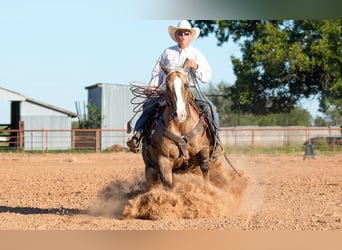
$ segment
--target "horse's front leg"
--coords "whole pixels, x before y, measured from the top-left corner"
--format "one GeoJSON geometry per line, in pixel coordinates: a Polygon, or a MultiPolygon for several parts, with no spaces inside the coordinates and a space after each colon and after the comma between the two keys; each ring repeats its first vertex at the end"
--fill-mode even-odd
{"type": "Polygon", "coordinates": [[[145,167],[145,177],[147,184],[147,189],[148,191],[152,189],[152,187],[158,184],[158,173],[157,171],[152,165],[148,164],[145,167]]]}
{"type": "Polygon", "coordinates": [[[205,147],[199,152],[199,156],[200,168],[202,172],[204,180],[208,183],[209,183],[209,151],[209,147],[205,147]]]}
{"type": "Polygon", "coordinates": [[[172,188],[173,181],[172,170],[172,162],[169,158],[164,156],[160,156],[159,159],[159,168],[160,174],[159,172],[160,178],[161,180],[164,186],[164,187],[171,188],[172,188]]]}

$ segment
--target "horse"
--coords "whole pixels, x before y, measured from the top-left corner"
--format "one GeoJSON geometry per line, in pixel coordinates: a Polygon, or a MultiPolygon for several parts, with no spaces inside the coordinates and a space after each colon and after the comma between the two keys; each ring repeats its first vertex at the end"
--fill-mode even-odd
{"type": "Polygon", "coordinates": [[[189,89],[189,84],[187,74],[184,68],[176,69],[169,69],[162,65],[161,66],[166,75],[166,87],[164,97],[166,102],[164,110],[156,120],[150,134],[145,139],[142,144],[142,155],[145,165],[145,176],[147,183],[147,188],[149,189],[161,181],[164,187],[172,188],[173,184],[173,174],[182,171],[189,171],[193,173],[201,173],[205,181],[209,183],[210,142],[207,133],[207,125],[205,120],[194,101],[194,95],[189,89]]]}

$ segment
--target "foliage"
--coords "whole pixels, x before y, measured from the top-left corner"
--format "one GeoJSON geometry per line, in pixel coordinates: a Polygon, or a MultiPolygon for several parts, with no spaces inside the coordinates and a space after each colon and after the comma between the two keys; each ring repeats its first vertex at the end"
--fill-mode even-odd
{"type": "MultiPolygon", "coordinates": [[[[100,109],[97,108],[97,106],[91,103],[88,103],[87,106],[87,113],[81,114],[79,105],[76,104],[77,113],[80,115],[78,124],[78,128],[83,129],[100,129],[102,121],[104,118],[101,113],[102,113],[100,109]]],[[[75,124],[73,124],[73,128],[76,128],[75,124]]]]}
{"type": "Polygon", "coordinates": [[[314,121],[314,125],[317,126],[342,126],[342,115],[336,110],[332,110],[334,109],[324,112],[326,113],[322,116],[319,116],[315,117],[314,121]]]}
{"type": "Polygon", "coordinates": [[[206,94],[214,104],[217,108],[220,118],[220,127],[253,125],[258,126],[311,126],[311,116],[309,112],[299,107],[294,107],[290,112],[263,114],[255,114],[246,112],[242,113],[239,109],[236,109],[235,110],[231,94],[231,87],[222,82],[220,82],[216,87],[212,84],[210,84],[208,89],[205,90],[206,94]]]}
{"type": "Polygon", "coordinates": [[[342,114],[342,20],[280,20],[276,21],[270,20],[220,20],[204,21],[191,21],[194,26],[198,26],[201,30],[201,37],[214,33],[220,46],[231,38],[235,42],[239,42],[242,54],[241,58],[232,57],[233,69],[237,79],[235,85],[226,89],[232,97],[232,109],[244,113],[252,113],[258,115],[263,115],[274,113],[289,112],[295,108],[299,100],[318,94],[320,103],[320,110],[324,112],[328,110],[332,110],[342,114]]]}

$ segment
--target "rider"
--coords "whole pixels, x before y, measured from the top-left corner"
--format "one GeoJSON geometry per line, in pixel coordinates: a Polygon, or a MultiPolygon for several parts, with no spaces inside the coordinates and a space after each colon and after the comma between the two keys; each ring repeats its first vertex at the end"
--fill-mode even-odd
{"type": "MultiPolygon", "coordinates": [[[[190,89],[195,95],[195,100],[206,117],[212,137],[211,140],[212,145],[217,137],[218,139],[216,130],[219,126],[218,115],[215,106],[205,96],[195,89],[195,84],[197,79],[204,83],[209,81],[211,74],[211,68],[205,56],[198,50],[189,44],[198,37],[200,32],[199,27],[192,28],[190,23],[185,20],[181,20],[176,27],[170,26],[168,28],[169,36],[178,44],[164,50],[159,58],[152,71],[152,76],[148,87],[147,92],[151,91],[163,84],[166,76],[159,63],[161,63],[170,68],[183,67],[185,61],[190,70],[190,75],[196,79],[189,77],[190,83],[190,89]]],[[[138,152],[139,145],[145,131],[144,130],[145,125],[154,117],[157,107],[156,98],[150,98],[144,105],[144,110],[142,114],[135,124],[134,132],[131,138],[127,141],[127,145],[132,152],[138,152]]],[[[222,152],[222,147],[220,143],[218,143],[220,147],[216,149],[217,154],[222,152]]]]}

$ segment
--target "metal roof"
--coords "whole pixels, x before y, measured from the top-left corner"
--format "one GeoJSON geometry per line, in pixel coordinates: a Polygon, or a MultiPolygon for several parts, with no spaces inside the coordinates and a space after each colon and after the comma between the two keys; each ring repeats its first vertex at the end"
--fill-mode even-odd
{"type": "Polygon", "coordinates": [[[101,88],[105,85],[110,86],[131,86],[128,84],[124,84],[118,83],[112,84],[114,83],[97,83],[89,86],[87,86],[84,88],[88,90],[89,89],[97,88],[101,88]]]}
{"type": "Polygon", "coordinates": [[[27,97],[19,93],[0,87],[0,100],[15,101],[24,101],[28,102],[59,112],[67,115],[71,117],[78,117],[79,115],[75,113],[59,107],[49,104],[36,100],[32,98],[27,97]]]}

